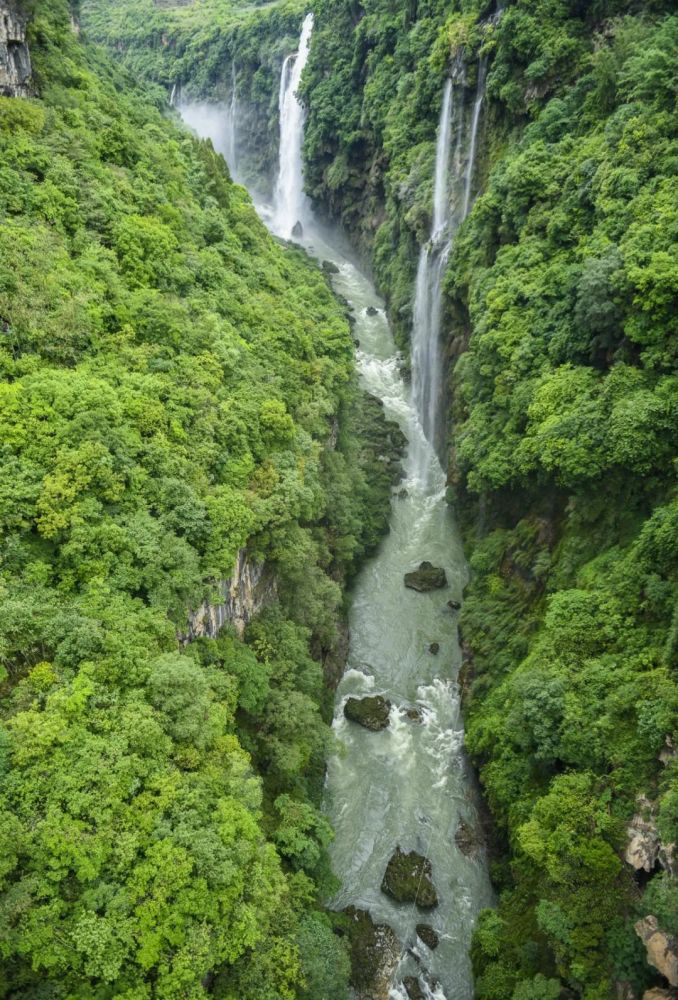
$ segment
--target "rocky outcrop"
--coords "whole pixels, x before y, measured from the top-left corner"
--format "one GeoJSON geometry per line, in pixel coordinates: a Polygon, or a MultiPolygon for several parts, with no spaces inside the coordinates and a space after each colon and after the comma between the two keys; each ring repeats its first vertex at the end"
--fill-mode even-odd
{"type": "Polygon", "coordinates": [[[415,903],[422,909],[431,909],[438,905],[437,893],[432,881],[432,868],[429,860],[413,851],[405,854],[398,845],[388,864],[381,885],[382,891],[398,902],[415,903]]]}
{"type": "Polygon", "coordinates": [[[355,722],[372,731],[381,731],[389,725],[389,718],[391,703],[380,695],[361,698],[349,697],[344,706],[344,715],[349,720],[355,722]]]}
{"type": "Polygon", "coordinates": [[[655,916],[648,915],[634,925],[637,934],[645,945],[648,963],[664,977],[672,987],[678,987],[678,938],[661,930],[655,916]]]}
{"type": "Polygon", "coordinates": [[[421,941],[430,949],[433,950],[439,945],[439,937],[435,930],[428,924],[420,923],[416,925],[416,932],[421,941]]]}
{"type": "Polygon", "coordinates": [[[400,944],[394,930],[388,925],[375,924],[368,912],[350,906],[343,911],[348,920],[347,935],[350,947],[351,981],[357,1000],[388,1000],[391,980],[400,959],[400,944]]]}
{"type": "Polygon", "coordinates": [[[213,602],[203,602],[198,609],[189,614],[188,631],[180,637],[180,641],[185,644],[201,637],[215,638],[224,625],[232,625],[239,636],[243,635],[245,627],[252,618],[264,608],[276,600],[276,586],[273,576],[264,563],[254,562],[244,548],[238,554],[232,578],[219,582],[218,591],[224,600],[213,602]]]}
{"type": "Polygon", "coordinates": [[[447,580],[445,572],[443,568],[433,566],[430,562],[424,561],[419,565],[418,569],[405,574],[404,581],[406,587],[421,592],[428,592],[437,589],[441,589],[447,585],[447,580]]]}
{"type": "Polygon", "coordinates": [[[678,990],[656,987],[644,992],[642,1000],[678,1000],[678,990]]]}
{"type": "Polygon", "coordinates": [[[672,875],[674,871],[674,844],[663,844],[656,825],[654,804],[644,796],[639,796],[638,801],[639,810],[633,817],[627,829],[628,842],[625,852],[625,861],[638,872],[653,873],[658,864],[672,875]]]}
{"type": "Polygon", "coordinates": [[[31,63],[29,50],[26,39],[26,19],[15,4],[6,0],[0,0],[0,96],[11,97],[28,97],[31,93],[31,63]]]}
{"type": "Polygon", "coordinates": [[[455,834],[455,842],[461,853],[467,856],[472,856],[478,853],[480,845],[479,837],[475,829],[463,820],[460,820],[455,834]]]}

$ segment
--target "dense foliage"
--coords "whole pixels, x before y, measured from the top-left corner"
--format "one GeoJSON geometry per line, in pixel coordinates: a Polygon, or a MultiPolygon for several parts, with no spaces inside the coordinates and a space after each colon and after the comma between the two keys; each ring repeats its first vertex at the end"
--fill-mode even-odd
{"type": "Polygon", "coordinates": [[[391,479],[364,475],[376,445],[391,433],[356,392],[349,325],[320,268],[269,238],[243,189],[233,185],[221,157],[177,128],[75,35],[63,0],[38,0],[29,32],[39,100],[0,99],[0,513],[3,541],[0,568],[0,995],[16,998],[183,998],[210,995],[234,999],[344,996],[349,964],[318,901],[331,884],[324,853],[331,833],[317,806],[330,729],[321,714],[327,695],[320,661],[334,646],[345,578],[382,531],[391,479]],[[214,595],[246,544],[250,564],[265,559],[279,598],[251,623],[242,641],[230,632],[182,646],[188,611],[214,595]]]}
{"type": "Polygon", "coordinates": [[[251,186],[266,191],[273,179],[278,153],[278,82],[284,57],[296,49],[304,8],[303,0],[280,0],[274,3],[225,2],[221,0],[204,0],[199,4],[158,4],[151,0],[127,0],[113,4],[106,0],[79,0],[82,24],[89,37],[111,47],[134,77],[152,89],[162,87],[167,95],[173,92],[178,100],[205,99],[231,102],[233,88],[237,97],[238,174],[251,186]]]}
{"type": "Polygon", "coordinates": [[[623,858],[628,822],[639,809],[668,845],[678,838],[676,583],[678,522],[673,479],[678,406],[675,368],[678,216],[675,121],[678,19],[662,14],[669,4],[510,2],[498,20],[480,4],[322,2],[305,91],[310,113],[306,136],[307,175],[312,190],[370,251],[405,348],[418,246],[428,237],[435,133],[443,76],[463,60],[467,123],[481,57],[488,69],[475,187],[484,191],[457,239],[445,280],[446,344],[451,373],[450,494],[464,520],[473,576],[461,622],[465,639],[468,737],[503,844],[503,860],[494,864],[501,905],[482,918],[474,946],[477,996],[486,1000],[582,996],[591,999],[612,996],[618,983],[635,993],[657,979],[632,928],[636,918],[652,912],[666,931],[678,931],[675,881],[658,868],[644,893],[623,858]]]}

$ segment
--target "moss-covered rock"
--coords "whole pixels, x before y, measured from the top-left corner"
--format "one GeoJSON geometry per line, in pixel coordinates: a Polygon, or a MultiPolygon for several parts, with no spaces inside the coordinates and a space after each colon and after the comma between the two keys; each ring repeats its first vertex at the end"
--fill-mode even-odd
{"type": "Polygon", "coordinates": [[[437,893],[432,881],[432,868],[429,860],[416,852],[404,853],[398,845],[388,864],[381,885],[382,891],[398,902],[415,902],[421,909],[431,909],[438,905],[437,893]]]}
{"type": "Polygon", "coordinates": [[[435,930],[428,924],[420,923],[416,925],[416,932],[418,936],[429,949],[433,950],[439,945],[439,937],[435,930]]]}
{"type": "Polygon", "coordinates": [[[349,720],[355,722],[372,731],[379,731],[385,729],[389,724],[389,716],[391,703],[380,695],[358,698],[350,697],[344,705],[344,715],[349,720]]]}
{"type": "Polygon", "coordinates": [[[348,906],[343,912],[347,919],[346,932],[350,944],[351,983],[359,1000],[388,1000],[390,982],[400,957],[400,942],[392,928],[385,924],[375,924],[367,911],[348,906]]]}
{"type": "Polygon", "coordinates": [[[418,569],[405,574],[404,581],[406,587],[421,592],[427,592],[447,586],[447,580],[444,568],[433,566],[429,561],[424,561],[419,565],[418,569]]]}

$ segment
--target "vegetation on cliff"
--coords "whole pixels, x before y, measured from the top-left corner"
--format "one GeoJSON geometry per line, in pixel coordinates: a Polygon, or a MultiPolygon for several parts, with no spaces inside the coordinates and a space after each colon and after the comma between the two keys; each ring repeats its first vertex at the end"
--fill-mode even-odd
{"type": "Polygon", "coordinates": [[[348,321],[320,268],[268,236],[243,189],[232,184],[222,159],[167,120],[94,50],[80,44],[63,0],[33,3],[30,40],[39,99],[0,99],[0,513],[3,543],[0,570],[0,955],[0,995],[18,998],[200,997],[261,998],[342,996],[349,962],[317,900],[330,886],[325,854],[330,832],[318,809],[324,758],[331,737],[321,712],[327,698],[320,659],[334,646],[344,580],[383,529],[391,479],[365,475],[376,442],[390,440],[390,430],[357,394],[348,321]],[[251,561],[266,559],[278,581],[279,600],[248,626],[244,642],[228,632],[181,647],[188,611],[212,596],[245,544],[251,561]]]}
{"type": "Polygon", "coordinates": [[[646,815],[666,845],[678,838],[677,786],[678,688],[676,684],[676,505],[673,479],[678,401],[675,373],[677,244],[675,103],[678,22],[665,3],[509,3],[498,20],[480,3],[326,3],[319,4],[318,25],[304,90],[309,109],[305,155],[310,189],[368,248],[405,349],[418,247],[428,236],[435,131],[443,76],[461,63],[467,109],[474,101],[480,56],[488,66],[475,186],[483,191],[456,241],[445,281],[445,346],[450,368],[450,495],[465,523],[472,576],[461,621],[465,643],[474,658],[466,664],[468,738],[505,849],[494,870],[501,904],[482,918],[473,951],[480,1000],[571,995],[597,999],[614,995],[615,982],[637,991],[659,980],[632,925],[639,915],[654,913],[665,930],[678,931],[675,881],[657,864],[647,886],[623,860],[628,825],[643,795],[646,815]]]}

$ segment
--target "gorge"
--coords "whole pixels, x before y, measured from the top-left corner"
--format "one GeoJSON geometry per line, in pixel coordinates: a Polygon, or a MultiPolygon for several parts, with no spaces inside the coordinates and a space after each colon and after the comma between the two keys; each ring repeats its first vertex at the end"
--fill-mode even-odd
{"type": "Polygon", "coordinates": [[[675,176],[678,18],[665,0],[538,1],[330,0],[252,4],[231,0],[15,0],[0,6],[0,230],[0,517],[3,555],[0,564],[0,996],[144,1000],[212,996],[226,1000],[670,1000],[678,986],[678,917],[674,847],[678,835],[675,444],[678,416],[675,367],[678,222],[675,176]]]}

